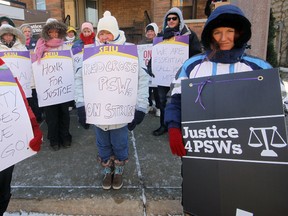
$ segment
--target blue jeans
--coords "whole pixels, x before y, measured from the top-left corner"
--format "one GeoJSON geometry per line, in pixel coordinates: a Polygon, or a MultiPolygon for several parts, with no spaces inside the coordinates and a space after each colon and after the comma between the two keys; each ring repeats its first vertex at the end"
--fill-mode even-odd
{"type": "Polygon", "coordinates": [[[98,150],[98,155],[101,159],[102,162],[106,162],[113,156],[120,161],[124,161],[128,159],[128,150],[129,152],[128,143],[128,129],[127,124],[126,126],[116,129],[105,131],[100,128],[96,126],[93,127],[96,135],[96,143],[98,150]]]}

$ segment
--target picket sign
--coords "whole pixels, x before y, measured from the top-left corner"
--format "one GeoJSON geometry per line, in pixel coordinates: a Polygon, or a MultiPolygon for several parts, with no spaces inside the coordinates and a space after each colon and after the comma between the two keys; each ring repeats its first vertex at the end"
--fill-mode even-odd
{"type": "Polygon", "coordinates": [[[4,68],[2,67],[0,71],[0,117],[1,115],[0,122],[0,171],[1,171],[31,156],[37,153],[30,149],[29,144],[30,141],[33,137],[33,133],[31,125],[27,111],[20,91],[18,87],[14,77],[11,72],[9,68],[4,68]]]}

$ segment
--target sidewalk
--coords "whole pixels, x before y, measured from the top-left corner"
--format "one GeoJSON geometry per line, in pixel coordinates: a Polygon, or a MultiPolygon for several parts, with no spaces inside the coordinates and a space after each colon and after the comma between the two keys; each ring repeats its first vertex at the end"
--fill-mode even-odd
{"type": "Polygon", "coordinates": [[[107,191],[103,190],[101,186],[102,177],[100,164],[96,162],[97,152],[94,134],[91,128],[86,130],[79,126],[77,119],[76,110],[71,110],[71,133],[73,137],[72,147],[68,149],[61,149],[55,152],[49,149],[49,143],[46,138],[47,132],[47,127],[45,121],[40,126],[44,133],[44,140],[41,151],[36,155],[21,162],[15,166],[12,184],[12,198],[8,208],[9,215],[105,215],[109,216],[120,215],[152,215],[182,215],[181,196],[181,191],[180,158],[173,156],[170,151],[167,134],[159,137],[154,137],[151,132],[159,126],[159,118],[151,114],[147,114],[142,124],[137,127],[134,131],[130,133],[129,148],[130,156],[129,161],[124,170],[124,185],[122,189],[117,191],[112,189],[107,191]]]}

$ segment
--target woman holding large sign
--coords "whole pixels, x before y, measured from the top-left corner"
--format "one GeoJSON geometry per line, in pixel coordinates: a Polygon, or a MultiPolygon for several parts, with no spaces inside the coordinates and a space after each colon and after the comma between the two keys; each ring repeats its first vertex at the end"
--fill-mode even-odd
{"type": "MultiPolygon", "coordinates": [[[[46,116],[46,120],[48,128],[48,138],[50,142],[50,146],[52,150],[56,151],[60,149],[60,146],[66,148],[71,146],[72,137],[69,131],[70,123],[69,105],[71,100],[66,99],[67,102],[59,102],[72,90],[70,82],[66,82],[69,77],[65,79],[69,73],[73,73],[72,64],[72,59],[71,62],[71,71],[61,71],[66,68],[60,60],[54,65],[48,64],[42,65],[42,71],[33,71],[34,74],[34,78],[40,76],[49,79],[49,88],[53,89],[53,92],[44,91],[49,93],[44,95],[42,91],[38,91],[40,87],[40,82],[37,87],[37,81],[35,78],[37,92],[39,95],[38,99],[44,98],[43,101],[51,98],[51,103],[44,106],[44,111],[46,116]],[[57,97],[58,101],[53,103],[51,97],[57,97]]],[[[43,28],[41,36],[37,42],[35,50],[36,56],[36,64],[40,63],[42,58],[51,59],[57,57],[59,53],[56,51],[70,50],[70,46],[66,44],[64,40],[66,35],[67,27],[64,23],[59,22],[55,19],[49,18],[43,28]]],[[[75,79],[71,74],[71,80],[75,79]]]]}
{"type": "Polygon", "coordinates": [[[200,55],[198,55],[187,60],[180,69],[172,83],[171,94],[172,94],[171,103],[167,104],[165,112],[165,121],[168,126],[170,148],[172,153],[181,157],[186,155],[186,151],[184,147],[183,138],[181,130],[181,81],[186,79],[225,74],[271,68],[270,64],[259,58],[248,55],[244,53],[247,43],[251,36],[251,24],[250,22],[239,8],[233,5],[225,5],[217,8],[210,15],[204,27],[201,38],[206,52],[200,55]]]}
{"type": "Polygon", "coordinates": [[[173,82],[171,103],[167,105],[165,119],[165,121],[168,125],[169,131],[170,145],[172,153],[183,157],[186,153],[182,140],[181,127],[181,80],[189,78],[194,78],[222,74],[271,68],[270,64],[259,58],[249,56],[244,53],[247,43],[251,36],[251,23],[244,15],[242,11],[237,7],[233,5],[225,5],[217,8],[210,16],[206,23],[201,36],[203,45],[206,51],[206,52],[199,56],[193,57],[186,61],[177,74],[173,82]]]}

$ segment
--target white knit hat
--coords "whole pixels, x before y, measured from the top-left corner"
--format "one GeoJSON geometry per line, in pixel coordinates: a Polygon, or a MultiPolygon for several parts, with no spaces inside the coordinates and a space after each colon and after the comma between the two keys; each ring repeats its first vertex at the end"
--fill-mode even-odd
{"type": "Polygon", "coordinates": [[[119,35],[119,30],[118,23],[115,17],[111,15],[111,12],[109,11],[105,11],[103,15],[103,18],[100,19],[98,23],[97,32],[97,36],[98,38],[98,33],[103,30],[109,31],[114,37],[114,41],[119,35]]]}
{"type": "Polygon", "coordinates": [[[46,24],[53,22],[58,22],[58,20],[54,18],[49,18],[46,20],[46,24]]]}

